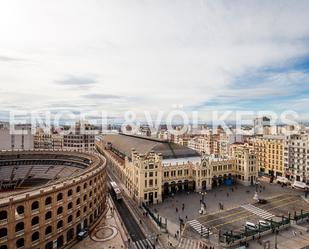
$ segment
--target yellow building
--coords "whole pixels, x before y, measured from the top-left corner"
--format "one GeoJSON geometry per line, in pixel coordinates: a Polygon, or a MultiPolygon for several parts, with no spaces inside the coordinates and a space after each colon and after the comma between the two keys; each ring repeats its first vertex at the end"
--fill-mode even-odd
{"type": "Polygon", "coordinates": [[[235,171],[237,175],[237,179],[245,183],[245,185],[253,184],[257,181],[258,172],[257,155],[254,149],[254,147],[246,143],[242,144],[243,143],[235,143],[230,146],[230,156],[234,158],[235,158],[236,162],[235,161],[236,167],[235,171]]]}
{"type": "Polygon", "coordinates": [[[257,158],[258,162],[259,170],[262,174],[265,174],[273,176],[284,176],[284,136],[264,136],[262,137],[256,137],[250,140],[254,147],[257,153],[257,158]]]}

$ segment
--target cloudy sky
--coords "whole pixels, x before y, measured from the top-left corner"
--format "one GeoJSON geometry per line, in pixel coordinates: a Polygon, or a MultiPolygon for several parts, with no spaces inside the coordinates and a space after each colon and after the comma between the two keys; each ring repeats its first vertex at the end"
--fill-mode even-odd
{"type": "Polygon", "coordinates": [[[303,0],[251,1],[145,0],[96,0],[5,0],[0,2],[0,116],[11,110],[71,110],[75,111],[104,110],[116,116],[127,110],[140,112],[145,110],[153,112],[160,110],[166,111],[180,106],[187,111],[195,110],[204,113],[211,110],[266,110],[281,112],[288,109],[298,112],[304,120],[309,118],[309,1],[303,0]]]}

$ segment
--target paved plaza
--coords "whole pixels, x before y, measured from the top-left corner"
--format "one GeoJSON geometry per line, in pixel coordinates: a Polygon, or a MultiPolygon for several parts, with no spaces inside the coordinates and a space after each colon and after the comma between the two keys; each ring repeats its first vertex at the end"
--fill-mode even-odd
{"type": "MultiPolygon", "coordinates": [[[[185,222],[198,219],[200,216],[199,211],[201,206],[199,201],[203,198],[200,193],[183,193],[178,193],[173,197],[169,197],[159,204],[151,206],[151,209],[160,216],[168,219],[168,231],[172,234],[176,234],[179,229],[179,218],[183,219],[185,222]]],[[[253,202],[253,198],[255,191],[255,186],[246,186],[238,185],[232,187],[222,186],[212,190],[208,191],[204,199],[206,206],[206,214],[209,214],[218,212],[222,212],[219,208],[219,203],[223,204],[223,211],[233,208],[238,208],[242,205],[248,204],[253,202]]],[[[259,193],[260,198],[265,198],[267,199],[281,195],[297,195],[304,193],[287,187],[281,187],[281,185],[275,184],[270,184],[266,182],[261,182],[261,188],[259,188],[259,193]]],[[[241,208],[242,212],[243,208],[241,208]]]]}

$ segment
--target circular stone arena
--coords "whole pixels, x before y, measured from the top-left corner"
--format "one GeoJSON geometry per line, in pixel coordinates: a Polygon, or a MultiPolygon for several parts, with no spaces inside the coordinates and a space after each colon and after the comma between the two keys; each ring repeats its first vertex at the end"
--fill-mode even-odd
{"type": "Polygon", "coordinates": [[[77,239],[77,234],[84,229],[92,229],[100,220],[99,218],[107,208],[106,201],[107,192],[106,181],[106,159],[99,154],[62,151],[6,151],[0,153],[0,249],[27,248],[39,248],[46,249],[70,247],[77,239]]]}

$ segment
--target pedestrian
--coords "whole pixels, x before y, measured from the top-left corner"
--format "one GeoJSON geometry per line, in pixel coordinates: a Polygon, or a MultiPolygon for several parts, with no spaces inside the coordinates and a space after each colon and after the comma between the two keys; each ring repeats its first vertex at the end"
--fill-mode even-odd
{"type": "Polygon", "coordinates": [[[185,219],[186,217],[186,220],[188,220],[188,216],[186,215],[185,219]]]}
{"type": "Polygon", "coordinates": [[[176,206],[176,213],[178,213],[178,208],[176,206]]]}

